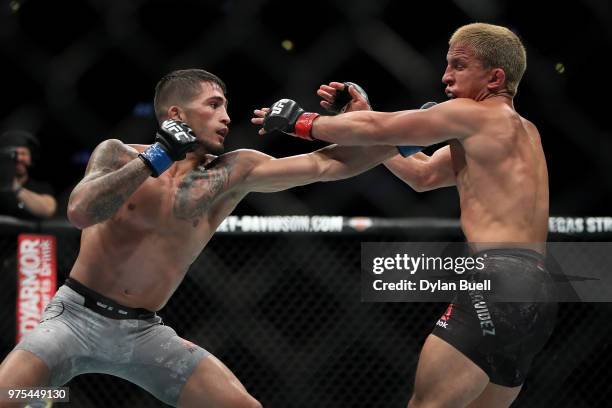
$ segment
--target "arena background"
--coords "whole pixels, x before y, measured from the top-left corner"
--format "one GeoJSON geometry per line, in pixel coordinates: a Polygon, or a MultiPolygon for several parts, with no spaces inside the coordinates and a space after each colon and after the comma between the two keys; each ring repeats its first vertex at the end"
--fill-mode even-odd
{"type": "MultiPolygon", "coordinates": [[[[515,100],[516,109],[539,127],[549,166],[552,240],[609,240],[609,231],[599,230],[594,234],[575,228],[585,216],[607,217],[611,207],[612,176],[607,59],[612,41],[610,3],[596,0],[569,3],[471,0],[417,2],[397,1],[334,1],[299,3],[284,1],[190,1],[17,0],[2,2],[0,32],[3,96],[0,100],[0,130],[19,128],[35,132],[44,148],[33,175],[52,182],[61,205],[56,220],[40,224],[2,222],[0,241],[1,357],[13,347],[15,334],[15,234],[25,231],[52,233],[58,237],[58,281],[66,277],[78,250],[78,232],[65,223],[65,203],[72,187],[82,175],[90,152],[102,140],[115,137],[129,143],[150,143],[155,129],[151,103],[155,81],[174,68],[201,67],[219,75],[228,84],[229,112],[233,119],[226,149],[253,148],[278,157],[310,151],[323,145],[276,135],[259,136],[249,121],[252,110],[286,96],[298,100],[307,110],[318,110],[317,86],[334,80],[358,82],[367,90],[375,110],[389,111],[419,107],[424,101],[444,101],[441,80],[449,35],[461,24],[477,21],[505,24],[521,36],[528,50],[528,69],[515,100]]],[[[385,228],[324,234],[286,233],[258,234],[222,233],[214,238],[161,316],[183,336],[206,347],[229,365],[249,390],[267,407],[405,406],[411,392],[418,351],[434,320],[445,310],[442,304],[371,304],[359,302],[359,242],[394,240],[462,240],[457,224],[458,198],[452,188],[418,195],[381,167],[351,180],[308,186],[270,195],[250,194],[236,210],[236,215],[339,215],[405,219],[385,228]]],[[[538,357],[516,406],[602,407],[610,405],[610,307],[608,303],[586,304],[563,304],[555,333],[543,353],[538,357]]],[[[85,375],[69,383],[73,407],[162,406],[154,398],[127,382],[103,375],[85,375]]]]}

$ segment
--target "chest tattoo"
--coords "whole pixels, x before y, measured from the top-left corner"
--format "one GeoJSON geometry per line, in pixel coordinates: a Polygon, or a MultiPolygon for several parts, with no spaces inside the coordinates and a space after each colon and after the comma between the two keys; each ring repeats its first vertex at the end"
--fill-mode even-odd
{"type": "Polygon", "coordinates": [[[173,213],[176,218],[186,220],[193,220],[204,215],[208,210],[214,199],[227,188],[232,168],[232,164],[228,163],[208,169],[202,165],[187,174],[181,182],[176,192],[173,209],[173,213]]]}

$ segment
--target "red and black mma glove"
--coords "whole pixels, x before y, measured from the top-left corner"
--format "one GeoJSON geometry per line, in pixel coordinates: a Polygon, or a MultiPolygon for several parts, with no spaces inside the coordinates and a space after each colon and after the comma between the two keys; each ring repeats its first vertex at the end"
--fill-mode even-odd
{"type": "Polygon", "coordinates": [[[306,112],[294,101],[289,99],[281,99],[273,104],[270,109],[265,115],[263,123],[263,128],[266,132],[279,131],[311,141],[316,139],[311,136],[313,122],[319,115],[318,113],[306,112]]]}
{"type": "Polygon", "coordinates": [[[175,161],[179,161],[185,159],[187,153],[193,151],[197,143],[195,135],[193,131],[189,126],[182,122],[173,120],[166,120],[162,124],[156,134],[155,143],[137,156],[151,169],[153,177],[157,177],[170,167],[175,161]]]}

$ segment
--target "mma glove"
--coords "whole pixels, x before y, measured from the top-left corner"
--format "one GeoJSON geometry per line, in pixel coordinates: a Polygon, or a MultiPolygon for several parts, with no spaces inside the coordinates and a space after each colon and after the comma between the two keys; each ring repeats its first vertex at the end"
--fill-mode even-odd
{"type": "Polygon", "coordinates": [[[155,143],[137,156],[151,169],[153,177],[157,177],[170,167],[175,161],[179,161],[185,159],[187,153],[193,151],[197,143],[195,135],[192,129],[186,124],[180,121],[170,120],[166,120],[162,124],[156,134],[155,143]]]}
{"type": "Polygon", "coordinates": [[[344,82],[344,88],[339,91],[337,90],[334,100],[329,109],[327,109],[330,113],[334,115],[344,113],[348,107],[350,102],[352,101],[352,97],[349,92],[349,87],[353,86],[356,91],[365,99],[371,110],[370,102],[367,94],[363,88],[356,84],[351,82],[344,82]]]}
{"type": "Polygon", "coordinates": [[[270,109],[265,115],[263,123],[263,128],[266,132],[279,131],[311,141],[315,140],[311,134],[313,122],[319,115],[318,113],[306,112],[294,101],[289,99],[281,99],[273,104],[270,109]]]}
{"type": "MultiPolygon", "coordinates": [[[[314,120],[320,115],[316,113],[306,112],[294,101],[289,99],[281,99],[273,104],[264,118],[263,127],[266,132],[279,131],[308,140],[315,140],[311,133],[314,120]]],[[[368,97],[364,90],[359,86],[350,82],[344,82],[345,87],[342,91],[338,91],[329,111],[334,114],[342,113],[346,110],[352,98],[348,90],[350,86],[354,86],[357,91],[369,102],[368,97]]]]}

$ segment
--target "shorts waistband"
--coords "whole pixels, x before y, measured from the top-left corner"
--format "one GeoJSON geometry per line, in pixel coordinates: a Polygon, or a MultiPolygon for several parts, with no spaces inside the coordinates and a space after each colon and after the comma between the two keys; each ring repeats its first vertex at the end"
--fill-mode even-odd
{"type": "Polygon", "coordinates": [[[84,306],[103,316],[115,319],[148,319],[156,316],[156,313],[142,308],[132,308],[124,306],[92,290],[76,280],[72,278],[66,278],[65,285],[84,297],[84,306]]]}
{"type": "Polygon", "coordinates": [[[485,255],[492,257],[497,256],[511,256],[515,257],[524,258],[532,261],[540,266],[544,266],[546,261],[545,256],[540,253],[530,249],[520,248],[493,248],[479,251],[473,254],[472,257],[481,257],[485,255]]]}

